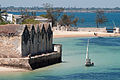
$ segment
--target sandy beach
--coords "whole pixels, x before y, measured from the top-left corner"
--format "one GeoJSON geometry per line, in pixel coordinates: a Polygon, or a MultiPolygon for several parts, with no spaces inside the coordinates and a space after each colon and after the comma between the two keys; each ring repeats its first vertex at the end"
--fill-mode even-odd
{"type": "Polygon", "coordinates": [[[84,32],[70,31],[55,31],[53,32],[53,36],[54,38],[58,38],[71,37],[115,37],[120,36],[120,34],[116,33],[111,33],[97,32],[84,32]]]}
{"type": "Polygon", "coordinates": [[[25,72],[29,70],[15,68],[9,67],[4,67],[0,66],[0,72],[25,72]]]}

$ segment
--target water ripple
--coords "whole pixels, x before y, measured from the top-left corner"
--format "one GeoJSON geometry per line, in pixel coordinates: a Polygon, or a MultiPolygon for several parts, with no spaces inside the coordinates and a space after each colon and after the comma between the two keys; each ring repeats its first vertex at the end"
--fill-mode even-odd
{"type": "MultiPolygon", "coordinates": [[[[90,41],[90,45],[94,45],[107,46],[120,46],[120,38],[110,37],[103,37],[101,38],[91,38],[90,41]]],[[[87,44],[87,42],[88,38],[82,38],[84,39],[80,38],[82,39],[76,39],[82,42],[78,42],[74,45],[79,46],[83,46],[87,44]]]]}
{"type": "Polygon", "coordinates": [[[120,72],[110,72],[108,73],[79,73],[73,74],[62,76],[35,76],[40,78],[39,79],[43,78],[41,79],[43,80],[119,80],[120,78],[119,74],[120,76],[120,72]]]}

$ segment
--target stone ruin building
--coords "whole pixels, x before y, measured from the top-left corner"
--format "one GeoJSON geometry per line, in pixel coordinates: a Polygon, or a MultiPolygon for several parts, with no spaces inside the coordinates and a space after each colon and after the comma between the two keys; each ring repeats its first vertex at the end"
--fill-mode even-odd
{"type": "Polygon", "coordinates": [[[0,66],[5,66],[16,67],[30,69],[30,70],[45,66],[56,63],[61,62],[61,45],[53,44],[53,33],[51,27],[51,25],[47,23],[48,24],[31,25],[15,25],[11,24],[5,25],[0,25],[0,66]]]}

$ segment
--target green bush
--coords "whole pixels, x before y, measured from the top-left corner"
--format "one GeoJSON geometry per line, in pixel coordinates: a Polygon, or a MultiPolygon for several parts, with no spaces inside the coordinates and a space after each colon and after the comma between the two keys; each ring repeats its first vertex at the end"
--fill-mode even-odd
{"type": "Polygon", "coordinates": [[[0,22],[0,26],[1,25],[9,24],[7,22],[0,22]]]}
{"type": "Polygon", "coordinates": [[[21,23],[24,24],[38,24],[42,22],[38,21],[37,21],[33,19],[26,19],[21,23]]]}

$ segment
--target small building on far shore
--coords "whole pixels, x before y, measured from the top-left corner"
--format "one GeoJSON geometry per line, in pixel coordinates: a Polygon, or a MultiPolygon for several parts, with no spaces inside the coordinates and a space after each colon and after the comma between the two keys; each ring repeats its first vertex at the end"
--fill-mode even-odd
{"type": "Polygon", "coordinates": [[[102,32],[107,33],[107,31],[106,27],[101,28],[91,27],[76,27],[66,26],[62,26],[58,24],[57,25],[56,27],[53,27],[53,31],[72,31],[85,32],[102,32]]]}
{"type": "Polygon", "coordinates": [[[22,16],[23,15],[12,15],[14,16],[13,19],[13,23],[16,24],[21,24],[23,19],[22,16]]]}
{"type": "Polygon", "coordinates": [[[51,20],[50,19],[39,16],[37,16],[36,15],[35,20],[42,22],[50,22],[51,20]]]}
{"type": "Polygon", "coordinates": [[[116,27],[114,27],[113,33],[120,33],[120,28],[116,27]]]}
{"type": "Polygon", "coordinates": [[[6,22],[8,22],[12,23],[13,21],[13,14],[8,14],[4,13],[6,14],[2,14],[2,16],[6,22]]]}

